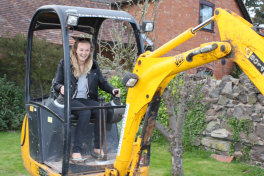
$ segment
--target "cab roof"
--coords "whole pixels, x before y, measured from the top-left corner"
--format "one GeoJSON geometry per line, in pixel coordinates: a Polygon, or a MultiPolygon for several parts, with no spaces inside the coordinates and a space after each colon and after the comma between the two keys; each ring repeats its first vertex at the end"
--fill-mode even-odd
{"type": "Polygon", "coordinates": [[[128,13],[123,11],[112,10],[100,9],[89,8],[79,7],[70,6],[56,5],[47,5],[39,8],[36,12],[33,18],[35,23],[35,25],[34,30],[51,29],[57,29],[61,28],[61,24],[62,25],[66,26],[66,22],[68,15],[72,15],[77,16],[79,17],[78,24],[78,26],[89,27],[97,26],[98,22],[105,20],[103,19],[113,19],[125,21],[132,23],[136,23],[135,19],[128,13]]]}

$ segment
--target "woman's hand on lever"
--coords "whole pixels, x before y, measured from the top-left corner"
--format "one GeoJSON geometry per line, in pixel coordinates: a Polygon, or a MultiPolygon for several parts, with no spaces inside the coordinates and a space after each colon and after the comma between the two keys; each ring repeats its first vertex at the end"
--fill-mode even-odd
{"type": "Polygon", "coordinates": [[[60,91],[61,94],[64,95],[64,86],[61,86],[60,91]]]}
{"type": "Polygon", "coordinates": [[[116,97],[120,97],[120,89],[113,89],[112,94],[116,97]]]}

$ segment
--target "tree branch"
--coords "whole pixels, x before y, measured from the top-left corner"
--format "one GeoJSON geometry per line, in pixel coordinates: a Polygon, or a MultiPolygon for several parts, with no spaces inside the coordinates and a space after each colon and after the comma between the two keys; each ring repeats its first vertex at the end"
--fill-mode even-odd
{"type": "Polygon", "coordinates": [[[162,124],[157,121],[156,120],[155,126],[158,131],[170,142],[173,136],[172,135],[162,124]]]}
{"type": "Polygon", "coordinates": [[[174,107],[175,103],[173,102],[171,90],[167,88],[164,91],[163,95],[164,103],[166,107],[166,111],[168,115],[169,125],[170,130],[174,130],[176,126],[176,116],[174,111],[174,107]]]}

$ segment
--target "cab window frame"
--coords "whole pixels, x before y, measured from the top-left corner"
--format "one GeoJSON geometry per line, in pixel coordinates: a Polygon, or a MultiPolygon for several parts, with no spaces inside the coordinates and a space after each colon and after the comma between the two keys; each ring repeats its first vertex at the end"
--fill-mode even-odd
{"type": "MultiPolygon", "coordinates": [[[[203,20],[203,16],[204,17],[202,13],[203,13],[202,11],[204,6],[208,6],[207,7],[211,8],[211,13],[212,11],[211,18],[214,15],[215,5],[212,3],[208,1],[204,0],[200,0],[199,7],[199,20],[198,22],[199,24],[208,19],[209,18],[207,18],[203,20]]],[[[200,30],[214,33],[214,21],[213,23],[212,21],[211,26],[210,28],[206,28],[205,27],[200,30]]],[[[209,25],[205,26],[207,27],[209,25]]]]}

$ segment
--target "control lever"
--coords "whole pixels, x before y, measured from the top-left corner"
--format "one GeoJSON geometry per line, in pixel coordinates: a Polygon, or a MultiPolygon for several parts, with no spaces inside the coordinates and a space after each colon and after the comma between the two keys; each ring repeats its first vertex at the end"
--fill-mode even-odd
{"type": "MultiPolygon", "coordinates": [[[[113,96],[112,100],[111,101],[111,105],[115,106],[120,105],[121,105],[121,101],[120,97],[117,97],[113,96]]],[[[114,93],[114,95],[116,95],[119,93],[119,90],[115,90],[114,93]]]]}

